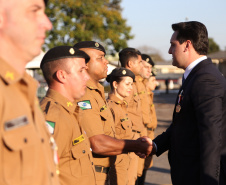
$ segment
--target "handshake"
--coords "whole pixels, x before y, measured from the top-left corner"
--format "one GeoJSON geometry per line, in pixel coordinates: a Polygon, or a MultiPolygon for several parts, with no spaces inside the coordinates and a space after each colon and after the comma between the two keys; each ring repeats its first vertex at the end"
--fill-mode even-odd
{"type": "Polygon", "coordinates": [[[141,158],[145,158],[156,153],[156,147],[154,143],[153,143],[151,139],[145,136],[144,136],[142,137],[141,137],[136,140],[138,144],[137,149],[137,151],[135,151],[135,154],[139,156],[141,158]]]}

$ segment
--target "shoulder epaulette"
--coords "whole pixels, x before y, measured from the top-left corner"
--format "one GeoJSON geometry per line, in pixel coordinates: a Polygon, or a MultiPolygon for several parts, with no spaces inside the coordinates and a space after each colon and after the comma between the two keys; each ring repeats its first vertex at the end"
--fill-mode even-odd
{"type": "Polygon", "coordinates": [[[52,102],[48,101],[45,108],[44,112],[47,114],[51,103],[52,102]]]}

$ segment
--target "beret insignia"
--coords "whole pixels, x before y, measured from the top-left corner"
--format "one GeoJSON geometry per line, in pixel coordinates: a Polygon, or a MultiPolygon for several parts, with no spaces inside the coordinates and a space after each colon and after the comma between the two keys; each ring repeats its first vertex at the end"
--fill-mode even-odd
{"type": "Polygon", "coordinates": [[[149,62],[149,58],[148,59],[147,57],[146,62],[149,62]]]}
{"type": "Polygon", "coordinates": [[[72,56],[75,52],[73,48],[69,48],[71,49],[69,51],[71,55],[72,53],[72,56]]]}
{"type": "Polygon", "coordinates": [[[96,42],[95,45],[97,47],[99,47],[99,43],[96,42]]]}
{"type": "Polygon", "coordinates": [[[126,74],[126,70],[123,70],[122,73],[124,76],[126,74]]]}

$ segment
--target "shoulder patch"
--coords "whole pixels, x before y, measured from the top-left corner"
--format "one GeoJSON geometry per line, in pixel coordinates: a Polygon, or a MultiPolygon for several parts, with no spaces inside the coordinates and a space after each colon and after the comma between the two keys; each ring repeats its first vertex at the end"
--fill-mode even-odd
{"type": "Polygon", "coordinates": [[[83,110],[90,109],[92,109],[91,102],[88,100],[83,100],[85,101],[81,101],[77,103],[79,107],[83,110]]]}
{"type": "Polygon", "coordinates": [[[47,121],[46,120],[46,125],[48,129],[51,134],[54,134],[55,126],[55,122],[47,121]]]}

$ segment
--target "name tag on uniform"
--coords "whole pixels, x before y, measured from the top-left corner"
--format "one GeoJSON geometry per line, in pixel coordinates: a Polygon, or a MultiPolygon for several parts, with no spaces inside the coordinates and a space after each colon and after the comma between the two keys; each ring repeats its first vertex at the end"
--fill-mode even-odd
{"type": "Polygon", "coordinates": [[[77,138],[73,140],[72,144],[74,145],[78,144],[84,140],[85,139],[83,135],[82,135],[77,138]]]}
{"type": "Polygon", "coordinates": [[[27,125],[29,123],[28,120],[27,116],[23,116],[7,121],[6,123],[5,121],[4,128],[6,131],[7,131],[21,127],[27,125]]]}
{"type": "Polygon", "coordinates": [[[119,120],[122,122],[127,121],[128,121],[128,117],[125,118],[119,120]]]}
{"type": "Polygon", "coordinates": [[[100,112],[102,112],[107,109],[107,106],[105,105],[100,108],[100,112]]]}

